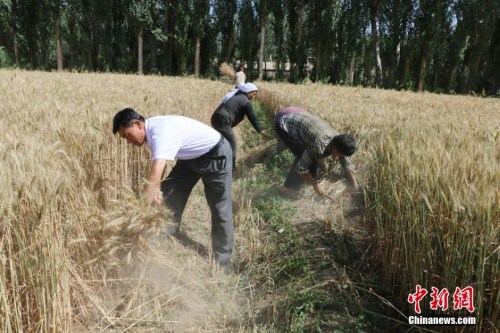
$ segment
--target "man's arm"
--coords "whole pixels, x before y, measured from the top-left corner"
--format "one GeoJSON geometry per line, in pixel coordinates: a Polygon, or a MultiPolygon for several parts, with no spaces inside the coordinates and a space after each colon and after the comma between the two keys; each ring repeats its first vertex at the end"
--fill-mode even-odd
{"type": "Polygon", "coordinates": [[[354,191],[357,192],[358,190],[358,184],[356,176],[353,170],[347,170],[346,172],[346,176],[350,183],[354,191]]]}
{"type": "Polygon", "coordinates": [[[152,166],[148,180],[148,184],[144,187],[143,193],[147,201],[147,202],[161,204],[161,198],[159,195],[160,189],[160,185],[167,162],[166,160],[162,159],[154,160],[152,166]]]}
{"type": "Polygon", "coordinates": [[[256,116],[252,106],[251,102],[249,102],[244,106],[245,111],[244,111],[247,116],[247,117],[254,128],[258,133],[261,133],[262,131],[262,127],[257,117],[256,116]]]}
{"type": "Polygon", "coordinates": [[[327,198],[331,199],[323,190],[319,185],[317,181],[309,172],[309,166],[316,161],[316,156],[314,151],[312,147],[309,147],[305,149],[297,163],[295,167],[295,171],[309,184],[313,187],[315,191],[319,196],[323,198],[327,198]]]}
{"type": "Polygon", "coordinates": [[[358,190],[358,184],[356,176],[354,170],[354,165],[351,160],[350,157],[339,157],[339,160],[341,165],[345,171],[346,173],[346,177],[348,180],[354,191],[357,192],[358,190]]]}
{"type": "Polygon", "coordinates": [[[316,179],[309,173],[303,173],[299,175],[308,183],[313,187],[315,191],[320,197],[327,198],[331,199],[323,190],[319,185],[316,179]]]}

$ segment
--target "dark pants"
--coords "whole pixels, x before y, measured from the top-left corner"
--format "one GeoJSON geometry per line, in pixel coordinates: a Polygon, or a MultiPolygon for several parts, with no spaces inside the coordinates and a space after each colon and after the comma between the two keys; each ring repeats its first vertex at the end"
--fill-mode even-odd
{"type": "Polygon", "coordinates": [[[233,169],[236,165],[236,159],[237,147],[236,138],[232,128],[231,120],[229,119],[229,115],[224,115],[224,113],[215,112],[211,118],[211,123],[212,127],[220,133],[229,143],[231,147],[233,156],[233,169]]]}
{"type": "Polygon", "coordinates": [[[161,189],[164,195],[163,203],[174,212],[175,221],[179,224],[191,191],[201,177],[203,183],[207,202],[211,212],[211,228],[212,246],[216,259],[220,262],[228,262],[232,253],[233,243],[232,193],[232,152],[229,144],[224,138],[208,153],[195,159],[187,160],[178,160],[166,179],[161,184],[161,189]]]}
{"type": "MultiPolygon", "coordinates": [[[[300,190],[304,184],[304,179],[294,170],[301,156],[306,149],[306,147],[301,143],[295,140],[285,131],[279,126],[279,121],[275,121],[275,131],[278,136],[281,140],[291,151],[294,155],[295,159],[284,183],[284,186],[294,190],[300,190]]],[[[315,160],[309,167],[309,173],[315,178],[317,178],[318,168],[318,164],[315,160]]],[[[282,117],[276,117],[275,119],[279,119],[282,117]]]]}

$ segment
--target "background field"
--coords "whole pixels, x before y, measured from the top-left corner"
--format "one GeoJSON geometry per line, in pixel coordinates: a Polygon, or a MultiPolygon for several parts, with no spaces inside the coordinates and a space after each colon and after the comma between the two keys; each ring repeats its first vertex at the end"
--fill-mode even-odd
{"type": "MultiPolygon", "coordinates": [[[[372,331],[389,325],[391,331],[406,331],[405,318],[413,308],[405,300],[416,285],[443,288],[474,286],[477,325],[470,329],[477,332],[492,331],[499,326],[499,167],[500,100],[493,99],[398,92],[327,85],[299,85],[259,83],[261,103],[255,105],[262,119],[269,119],[280,106],[299,105],[326,119],[339,131],[353,133],[360,145],[354,159],[364,194],[351,197],[342,182],[337,165],[330,160],[321,167],[327,177],[323,184],[337,200],[329,204],[317,200],[309,188],[301,201],[281,197],[276,190],[292,158],[286,153],[266,159],[274,143],[261,141],[246,123],[237,129],[242,152],[235,177],[234,195],[236,238],[234,273],[223,273],[213,268],[207,252],[209,215],[200,185],[193,192],[183,222],[184,240],[158,241],[154,236],[161,221],[168,221],[167,211],[143,206],[137,196],[151,165],[146,149],[131,148],[110,133],[113,114],[128,105],[147,117],[162,114],[182,114],[208,123],[211,114],[231,85],[222,81],[133,75],[50,73],[0,70],[0,180],[3,190],[0,194],[0,332],[39,331],[43,332],[112,331],[120,332],[211,331],[372,331]]],[[[461,311],[447,311],[446,315],[461,315],[461,311]]]]}

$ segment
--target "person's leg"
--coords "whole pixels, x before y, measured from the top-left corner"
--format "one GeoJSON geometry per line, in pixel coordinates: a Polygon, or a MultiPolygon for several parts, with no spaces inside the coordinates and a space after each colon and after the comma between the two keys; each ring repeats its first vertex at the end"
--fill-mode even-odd
{"type": "Polygon", "coordinates": [[[305,147],[299,142],[293,138],[277,124],[276,126],[275,124],[275,131],[278,137],[285,146],[290,149],[290,150],[295,156],[299,156],[302,154],[306,147],[305,147]]]}
{"type": "Polygon", "coordinates": [[[303,178],[295,171],[295,167],[297,163],[305,149],[306,148],[292,138],[283,130],[279,126],[277,123],[275,129],[278,136],[281,140],[292,152],[295,155],[295,159],[289,172],[285,180],[283,185],[286,187],[297,191],[301,189],[304,183],[303,178]]]}
{"type": "Polygon", "coordinates": [[[187,166],[185,165],[184,161],[178,161],[165,180],[163,180],[160,187],[163,194],[163,204],[174,212],[174,222],[179,224],[188,199],[191,192],[200,177],[187,166]]]}
{"type": "Polygon", "coordinates": [[[212,127],[218,131],[229,143],[231,147],[232,151],[232,160],[233,170],[236,166],[236,159],[237,147],[236,138],[233,130],[230,123],[230,120],[218,114],[213,114],[211,121],[212,127]]]}
{"type": "Polygon", "coordinates": [[[226,142],[219,147],[216,156],[204,158],[199,161],[199,173],[204,184],[206,199],[211,211],[212,227],[211,225],[212,246],[215,258],[221,265],[227,265],[229,264],[233,246],[233,227],[232,204],[232,151],[230,145],[226,142]]]}
{"type": "Polygon", "coordinates": [[[283,184],[284,187],[297,191],[299,191],[302,187],[304,182],[302,178],[294,169],[296,165],[299,158],[297,156],[291,167],[283,184]]]}

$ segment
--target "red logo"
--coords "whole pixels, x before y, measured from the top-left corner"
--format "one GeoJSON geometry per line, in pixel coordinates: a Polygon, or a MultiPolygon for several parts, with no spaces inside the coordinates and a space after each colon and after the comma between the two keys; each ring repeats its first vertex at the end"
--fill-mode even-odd
{"type": "Polygon", "coordinates": [[[465,308],[471,313],[475,312],[474,311],[473,298],[473,287],[468,286],[462,289],[456,287],[455,291],[453,295],[453,309],[456,310],[460,309],[465,308]]]}
{"type": "Polygon", "coordinates": [[[439,289],[435,287],[431,287],[432,291],[431,295],[432,299],[431,303],[430,301],[430,306],[431,310],[436,310],[440,308],[444,311],[448,309],[448,301],[449,293],[447,289],[448,288],[443,288],[440,292],[439,289]]]}
{"type": "MultiPolygon", "coordinates": [[[[474,288],[470,286],[461,289],[457,286],[453,295],[453,310],[459,310],[465,308],[471,313],[475,311],[473,295],[474,293],[474,288]]],[[[434,311],[440,309],[445,312],[448,309],[449,305],[448,301],[450,294],[447,288],[440,290],[435,287],[431,287],[432,292],[430,294],[431,298],[430,305],[430,309],[434,311]]],[[[410,304],[414,304],[414,311],[419,314],[421,313],[420,301],[422,301],[428,293],[427,289],[421,287],[421,285],[416,285],[416,293],[410,293],[407,300],[410,304]]]]}
{"type": "Polygon", "coordinates": [[[420,285],[417,285],[416,288],[416,293],[412,294],[409,294],[408,298],[408,302],[411,304],[415,303],[415,312],[420,314],[421,312],[420,306],[420,302],[425,296],[428,292],[426,289],[422,289],[420,285]]]}

